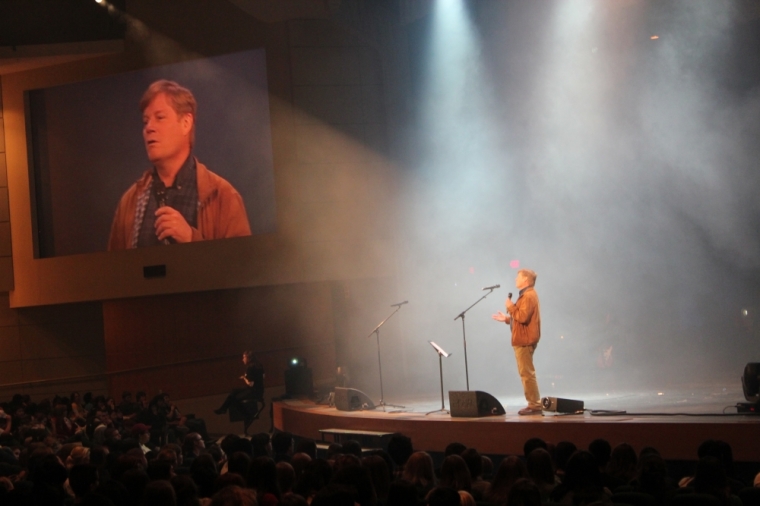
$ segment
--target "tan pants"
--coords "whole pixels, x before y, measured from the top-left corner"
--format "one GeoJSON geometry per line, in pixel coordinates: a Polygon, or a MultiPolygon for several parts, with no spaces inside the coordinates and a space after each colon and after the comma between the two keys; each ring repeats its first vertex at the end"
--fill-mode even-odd
{"type": "Polygon", "coordinates": [[[533,362],[533,355],[537,345],[529,346],[513,346],[519,374],[521,378],[524,390],[525,397],[529,408],[534,409],[541,409],[540,395],[536,378],[536,374],[533,362]]]}

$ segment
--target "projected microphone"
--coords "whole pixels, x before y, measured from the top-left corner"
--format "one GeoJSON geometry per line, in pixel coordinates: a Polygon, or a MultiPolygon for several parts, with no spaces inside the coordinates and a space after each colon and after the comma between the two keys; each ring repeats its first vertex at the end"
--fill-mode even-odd
{"type": "Polygon", "coordinates": [[[499,284],[491,286],[485,287],[481,290],[493,290],[501,287],[500,286],[499,284]]]}
{"type": "MultiPolygon", "coordinates": [[[[166,205],[166,188],[164,184],[158,181],[155,181],[154,186],[154,190],[158,208],[165,207],[166,205]]],[[[162,240],[163,245],[168,245],[172,243],[169,237],[162,240]]]]}
{"type": "Polygon", "coordinates": [[[408,301],[404,301],[399,303],[391,305],[391,307],[399,307],[403,305],[408,304],[408,301]]]}

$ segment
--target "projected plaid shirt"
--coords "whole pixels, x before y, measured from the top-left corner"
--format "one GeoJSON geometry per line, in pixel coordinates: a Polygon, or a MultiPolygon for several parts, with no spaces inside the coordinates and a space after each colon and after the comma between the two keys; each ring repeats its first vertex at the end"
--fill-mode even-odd
{"type": "Polygon", "coordinates": [[[176,177],[174,183],[171,187],[166,188],[153,170],[153,183],[150,188],[150,194],[145,205],[142,222],[140,226],[137,243],[137,247],[142,247],[163,244],[158,239],[155,232],[155,224],[156,218],[155,213],[158,208],[157,191],[162,189],[166,192],[164,198],[166,205],[179,211],[191,227],[197,228],[198,193],[197,186],[195,158],[191,154],[183,165],[176,177]]]}

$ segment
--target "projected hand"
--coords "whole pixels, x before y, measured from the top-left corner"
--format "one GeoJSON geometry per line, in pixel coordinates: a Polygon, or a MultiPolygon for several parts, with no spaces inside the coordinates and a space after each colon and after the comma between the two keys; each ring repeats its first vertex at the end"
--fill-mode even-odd
{"type": "Polygon", "coordinates": [[[492,315],[493,319],[499,322],[507,323],[511,322],[509,316],[500,311],[492,315]]]}
{"type": "Polygon", "coordinates": [[[155,224],[157,238],[162,241],[167,238],[172,238],[178,243],[183,243],[190,242],[192,238],[192,229],[180,212],[168,206],[165,206],[158,209],[155,214],[157,218],[155,224]]]}

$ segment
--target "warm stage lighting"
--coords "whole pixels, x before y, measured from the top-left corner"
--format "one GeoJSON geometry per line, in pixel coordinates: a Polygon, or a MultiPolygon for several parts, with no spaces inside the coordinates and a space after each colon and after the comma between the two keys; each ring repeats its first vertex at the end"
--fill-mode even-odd
{"type": "Polygon", "coordinates": [[[659,36],[655,35],[654,35],[650,37],[651,40],[655,40],[659,39],[659,36]]]}

